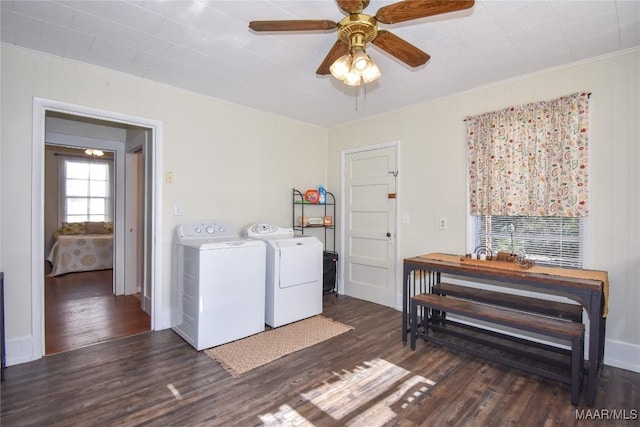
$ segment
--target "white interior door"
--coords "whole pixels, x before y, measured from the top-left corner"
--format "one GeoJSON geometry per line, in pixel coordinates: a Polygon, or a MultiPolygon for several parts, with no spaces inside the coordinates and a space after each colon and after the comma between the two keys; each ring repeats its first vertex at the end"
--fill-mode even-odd
{"type": "Polygon", "coordinates": [[[345,160],[343,205],[344,209],[344,285],[345,294],[386,306],[395,307],[396,284],[395,279],[396,239],[396,217],[395,194],[397,169],[396,162],[396,145],[387,147],[347,154],[345,160]]]}

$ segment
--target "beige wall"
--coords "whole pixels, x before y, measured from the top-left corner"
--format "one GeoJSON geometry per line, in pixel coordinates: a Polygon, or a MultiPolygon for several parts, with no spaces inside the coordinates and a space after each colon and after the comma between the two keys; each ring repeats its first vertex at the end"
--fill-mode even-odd
{"type": "Polygon", "coordinates": [[[500,83],[359,122],[331,129],[329,135],[328,170],[329,184],[339,200],[341,153],[344,149],[393,141],[400,141],[398,208],[399,219],[404,211],[410,214],[411,223],[399,225],[400,255],[397,268],[400,272],[403,258],[431,252],[465,253],[467,221],[465,117],[524,103],[551,99],[578,91],[591,91],[591,209],[587,267],[608,270],[611,284],[610,315],[607,321],[607,343],[605,362],[640,372],[640,204],[640,109],[640,62],[638,50],[500,83]],[[447,217],[448,229],[439,230],[440,217],[447,217]]]}
{"type": "Polygon", "coordinates": [[[163,123],[163,169],[174,173],[174,184],[164,184],[162,189],[163,243],[162,289],[163,311],[167,310],[171,272],[171,244],[175,227],[182,222],[210,220],[233,223],[239,229],[251,222],[263,221],[288,226],[291,221],[291,187],[310,188],[326,181],[327,130],[215,99],[65,60],[3,46],[1,66],[1,114],[0,185],[0,267],[5,273],[6,296],[7,358],[9,364],[27,360],[32,338],[31,285],[31,216],[32,112],[33,96],[157,120],[163,123]],[[182,216],[173,216],[175,203],[182,204],[182,216]]]}
{"type": "Polygon", "coordinates": [[[466,157],[464,117],[512,105],[549,99],[581,90],[592,91],[591,172],[592,207],[588,267],[608,270],[611,282],[611,313],[607,325],[607,346],[605,358],[608,363],[640,371],[640,203],[639,54],[637,50],[497,84],[329,130],[297,122],[225,102],[99,69],[26,51],[2,47],[2,122],[0,156],[0,267],[6,274],[7,309],[6,313],[9,363],[22,357],[16,351],[31,334],[31,177],[32,97],[40,97],[163,121],[164,131],[164,171],[173,171],[176,182],[163,185],[163,283],[170,283],[170,248],[175,226],[183,222],[207,219],[233,222],[238,228],[254,220],[286,225],[290,222],[290,188],[307,189],[322,183],[340,199],[340,157],[343,149],[400,140],[398,213],[409,212],[412,222],[399,225],[399,268],[402,258],[433,251],[460,253],[466,250],[466,157]],[[437,221],[446,216],[449,228],[440,231],[437,221]],[[180,202],[184,215],[173,216],[173,206],[180,202]]]}

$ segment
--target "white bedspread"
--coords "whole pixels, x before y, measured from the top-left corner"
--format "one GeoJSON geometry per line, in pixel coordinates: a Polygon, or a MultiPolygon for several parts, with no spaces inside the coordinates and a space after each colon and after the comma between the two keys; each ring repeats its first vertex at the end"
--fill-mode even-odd
{"type": "Polygon", "coordinates": [[[113,268],[113,234],[87,234],[85,235],[61,235],[57,236],[56,240],[49,253],[47,260],[51,262],[53,267],[50,277],[73,272],[100,270],[113,268]]]}

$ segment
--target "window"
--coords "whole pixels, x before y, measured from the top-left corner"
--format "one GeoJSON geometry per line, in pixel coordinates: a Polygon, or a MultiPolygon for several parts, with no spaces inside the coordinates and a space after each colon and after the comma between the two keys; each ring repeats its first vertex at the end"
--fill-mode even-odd
{"type": "Polygon", "coordinates": [[[482,215],[472,217],[472,237],[474,248],[480,247],[488,247],[496,255],[498,251],[519,254],[525,254],[527,258],[532,260],[539,264],[553,265],[567,267],[581,268],[583,263],[583,252],[582,248],[584,238],[585,218],[575,217],[570,218],[556,217],[514,216],[498,216],[482,215]]]}
{"type": "Polygon", "coordinates": [[[515,106],[467,118],[469,205],[472,222],[470,243],[478,247],[487,247],[494,253],[505,252],[525,255],[537,263],[581,268],[583,263],[584,228],[588,217],[589,197],[589,94],[585,91],[548,101],[543,101],[515,106]]]}
{"type": "Polygon", "coordinates": [[[67,222],[100,221],[112,221],[111,178],[111,160],[62,158],[62,162],[61,209],[61,218],[67,222]]]}

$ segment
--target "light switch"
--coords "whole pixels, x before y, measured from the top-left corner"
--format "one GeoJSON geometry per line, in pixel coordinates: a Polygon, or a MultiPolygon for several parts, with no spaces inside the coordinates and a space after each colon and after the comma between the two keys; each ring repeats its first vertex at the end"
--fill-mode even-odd
{"type": "Polygon", "coordinates": [[[402,223],[405,224],[409,224],[410,222],[410,213],[408,212],[403,212],[402,215],[402,223]]]}
{"type": "Polygon", "coordinates": [[[174,205],[174,215],[177,216],[181,216],[182,214],[182,208],[181,204],[178,203],[174,205]]]}

